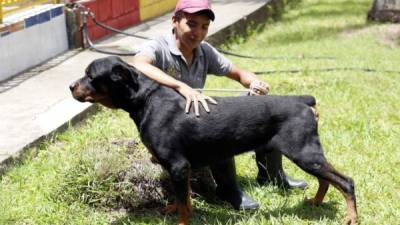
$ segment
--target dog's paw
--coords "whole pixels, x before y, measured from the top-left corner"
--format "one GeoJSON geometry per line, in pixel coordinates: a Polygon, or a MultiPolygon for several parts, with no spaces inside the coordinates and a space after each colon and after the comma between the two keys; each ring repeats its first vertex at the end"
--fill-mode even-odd
{"type": "Polygon", "coordinates": [[[173,203],[174,204],[170,204],[165,207],[162,211],[164,214],[169,215],[176,212],[177,210],[177,204],[173,203]]]}
{"type": "Polygon", "coordinates": [[[358,223],[357,218],[357,216],[353,215],[347,215],[344,220],[344,224],[347,225],[354,225],[358,223]]]}
{"type": "Polygon", "coordinates": [[[322,202],[318,201],[314,198],[310,198],[309,200],[309,198],[305,198],[304,201],[305,203],[310,205],[317,206],[318,206],[322,204],[322,202]]]}
{"type": "Polygon", "coordinates": [[[179,220],[177,224],[180,225],[188,225],[189,223],[188,219],[183,219],[185,220],[179,220]]]}

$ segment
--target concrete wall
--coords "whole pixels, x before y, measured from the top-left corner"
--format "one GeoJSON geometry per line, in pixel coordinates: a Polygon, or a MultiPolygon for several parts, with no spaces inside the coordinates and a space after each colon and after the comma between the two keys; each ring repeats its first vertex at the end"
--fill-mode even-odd
{"type": "Polygon", "coordinates": [[[62,5],[47,6],[41,9],[37,9],[34,14],[18,15],[14,17],[6,18],[0,29],[0,81],[5,80],[21,72],[26,70],[62,53],[68,49],[68,42],[67,38],[64,12],[62,5]]]}
{"type": "MultiPolygon", "coordinates": [[[[62,53],[68,49],[68,36],[67,32],[71,33],[71,30],[67,31],[66,24],[66,17],[63,5],[53,5],[49,4],[36,7],[36,8],[4,18],[4,23],[0,25],[0,81],[6,80],[28,69],[38,65],[53,57],[62,53]]],[[[122,29],[131,26],[173,10],[177,0],[75,0],[67,2],[81,3],[94,12],[97,20],[108,25],[118,29],[122,29]]],[[[112,32],[97,26],[89,17],[88,22],[88,30],[89,36],[92,41],[98,40],[105,37],[112,32]]],[[[79,18],[75,25],[76,30],[74,36],[79,38],[79,18]]],[[[81,43],[70,43],[71,46],[81,46],[81,43]]],[[[80,16],[75,15],[77,19],[80,16]]],[[[80,38],[76,39],[80,42],[80,38]]]]}

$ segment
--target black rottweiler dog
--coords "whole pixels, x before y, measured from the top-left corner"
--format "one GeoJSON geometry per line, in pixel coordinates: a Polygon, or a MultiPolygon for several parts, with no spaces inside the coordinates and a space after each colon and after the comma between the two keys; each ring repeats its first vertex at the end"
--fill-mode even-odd
{"type": "Polygon", "coordinates": [[[356,201],[353,180],[336,171],[326,160],[319,139],[315,117],[309,106],[316,104],[313,96],[265,96],[215,97],[218,105],[210,105],[210,113],[202,112],[199,118],[192,113],[184,113],[185,103],[184,98],[174,90],[161,85],[141,74],[138,70],[124,62],[119,57],[108,57],[95,60],[87,67],[85,76],[70,85],[73,97],[79,101],[84,102],[100,103],[109,108],[123,109],[128,112],[138,128],[142,142],[163,167],[169,172],[176,194],[176,201],[164,209],[168,213],[178,210],[179,216],[178,224],[188,224],[191,211],[190,191],[189,178],[191,169],[207,166],[252,149],[256,149],[257,154],[263,154],[271,149],[280,151],[287,157],[305,171],[317,177],[319,182],[319,187],[315,197],[307,201],[314,204],[321,204],[330,184],[336,188],[344,195],[347,205],[347,216],[345,220],[345,224],[355,224],[357,220],[356,201]]]}

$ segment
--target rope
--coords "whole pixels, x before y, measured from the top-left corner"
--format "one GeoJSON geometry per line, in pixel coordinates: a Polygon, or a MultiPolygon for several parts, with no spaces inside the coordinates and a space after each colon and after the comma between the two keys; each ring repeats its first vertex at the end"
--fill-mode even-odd
{"type": "MultiPolygon", "coordinates": [[[[150,38],[144,36],[133,34],[128,33],[105,24],[98,21],[92,11],[84,6],[80,4],[75,4],[74,7],[76,9],[80,9],[83,16],[82,21],[83,23],[82,28],[84,40],[92,50],[100,53],[107,54],[122,56],[132,56],[136,55],[136,52],[115,52],[103,50],[95,46],[89,37],[87,30],[87,17],[90,16],[94,23],[103,28],[112,32],[146,40],[150,40],[150,38]]],[[[392,70],[379,70],[368,68],[342,67],[336,68],[310,69],[301,69],[281,70],[259,71],[253,73],[259,75],[266,75],[280,73],[299,73],[307,71],[312,72],[322,72],[345,71],[359,71],[371,73],[375,73],[379,72],[386,73],[400,73],[400,71],[392,70]]],[[[217,49],[218,51],[224,54],[242,58],[253,59],[272,59],[276,60],[285,59],[321,59],[332,60],[337,59],[334,57],[323,56],[309,57],[300,56],[298,57],[283,57],[277,56],[273,57],[269,57],[251,56],[234,53],[218,48],[217,49]]],[[[240,90],[236,89],[198,89],[203,91],[234,92],[244,92],[249,90],[245,89],[240,90]]]]}
{"type": "Polygon", "coordinates": [[[257,75],[265,75],[277,73],[299,73],[307,71],[310,72],[324,72],[343,71],[359,71],[371,73],[376,73],[380,72],[385,73],[400,73],[400,71],[392,70],[379,70],[368,68],[347,67],[338,67],[336,68],[332,68],[312,69],[302,69],[282,70],[277,70],[263,71],[253,72],[257,75]]]}
{"type": "Polygon", "coordinates": [[[125,53],[121,52],[114,52],[103,50],[99,48],[96,47],[90,39],[88,34],[87,27],[87,16],[89,16],[94,20],[92,21],[97,21],[95,18],[94,13],[82,5],[79,4],[79,5],[75,8],[83,10],[81,12],[82,16],[82,28],[83,38],[84,42],[88,45],[90,49],[100,53],[112,55],[125,56],[132,56],[136,55],[136,52],[125,53]]]}
{"type": "Polygon", "coordinates": [[[128,33],[118,29],[112,27],[103,23],[98,21],[93,13],[89,11],[91,13],[87,14],[90,15],[90,16],[94,22],[94,23],[103,28],[107,30],[114,31],[112,32],[122,34],[128,36],[129,36],[146,40],[152,40],[149,38],[144,36],[128,33]]]}
{"type": "MultiPolygon", "coordinates": [[[[317,59],[332,60],[337,59],[334,57],[323,56],[309,57],[304,56],[292,57],[270,56],[265,57],[257,56],[251,56],[230,52],[220,48],[215,48],[220,52],[226,55],[242,58],[249,59],[260,59],[258,60],[265,59],[273,60],[292,59],[317,59]]],[[[96,19],[95,14],[91,10],[84,6],[80,4],[75,4],[75,8],[83,10],[85,16],[90,16],[94,23],[104,29],[112,31],[112,32],[128,36],[146,40],[151,40],[151,38],[139,35],[128,33],[110,26],[101,22],[96,19]]],[[[113,52],[102,50],[98,48],[89,40],[88,43],[90,47],[96,51],[107,54],[110,54],[126,56],[132,56],[136,53],[123,53],[113,52]]]]}
{"type": "Polygon", "coordinates": [[[224,54],[236,57],[248,59],[263,59],[276,60],[280,60],[287,59],[285,60],[292,59],[305,59],[324,60],[335,60],[336,58],[337,57],[321,56],[317,56],[307,57],[303,55],[296,57],[291,57],[273,56],[262,57],[260,56],[251,56],[234,53],[218,48],[216,48],[218,51],[224,54]]]}
{"type": "Polygon", "coordinates": [[[204,89],[196,88],[193,90],[201,91],[216,92],[238,92],[240,93],[249,92],[250,89],[204,89]]]}

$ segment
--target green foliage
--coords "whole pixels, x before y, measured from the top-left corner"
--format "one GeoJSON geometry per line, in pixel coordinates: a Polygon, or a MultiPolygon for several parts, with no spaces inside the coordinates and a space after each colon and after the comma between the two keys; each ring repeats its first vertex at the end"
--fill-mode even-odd
{"type": "MultiPolygon", "coordinates": [[[[281,15],[281,19],[273,23],[268,23],[242,40],[240,36],[226,47],[235,52],[250,55],[288,57],[280,60],[254,60],[231,58],[238,67],[254,71],[300,69],[300,73],[277,73],[260,77],[271,85],[271,94],[312,94],[317,98],[320,115],[319,132],[326,156],[335,167],[354,178],[361,224],[396,224],[400,213],[400,180],[399,175],[400,153],[397,148],[400,144],[400,118],[399,114],[400,90],[400,77],[398,73],[386,73],[382,70],[400,70],[399,40],[395,38],[392,44],[385,39],[393,27],[387,25],[367,24],[365,20],[371,2],[367,0],[356,1],[348,0],[329,1],[305,0],[290,6],[291,10],[281,15]],[[314,71],[315,68],[376,68],[379,72],[366,72],[354,70],[336,70],[329,72],[314,71]],[[330,56],[336,59],[312,59],[313,56],[330,56]]],[[[139,196],[133,178],[146,176],[154,180],[159,179],[160,171],[151,167],[134,169],[136,160],[150,158],[141,144],[132,148],[129,144],[131,140],[139,140],[133,123],[125,112],[104,109],[77,127],[73,127],[49,141],[29,150],[24,160],[16,165],[0,178],[0,224],[174,224],[177,216],[165,216],[160,213],[160,207],[165,203],[159,198],[159,205],[145,206],[127,212],[124,207],[139,196]]],[[[261,203],[261,208],[254,212],[235,212],[228,205],[217,202],[208,203],[204,198],[195,198],[193,202],[194,208],[191,224],[341,224],[345,211],[344,198],[331,186],[322,207],[305,206],[303,199],[314,195],[317,189],[317,180],[303,172],[286,159],[284,165],[286,172],[293,177],[306,179],[310,187],[305,191],[283,191],[273,186],[260,186],[255,183],[256,167],[251,153],[236,158],[239,182],[245,191],[261,203]]],[[[243,88],[237,83],[221,77],[210,76],[207,82],[207,88],[243,88]]],[[[234,95],[230,93],[206,93],[210,95],[234,95]]]]}
{"type": "Polygon", "coordinates": [[[130,183],[119,183],[117,177],[118,173],[124,168],[122,166],[127,164],[127,155],[125,152],[121,152],[121,146],[108,146],[111,148],[103,148],[105,147],[100,145],[98,146],[90,146],[90,149],[84,150],[77,160],[74,167],[66,171],[64,175],[65,181],[60,183],[60,187],[55,196],[59,200],[68,202],[72,202],[79,200],[83,203],[96,207],[109,207],[113,208],[117,207],[116,202],[121,193],[127,193],[123,190],[129,189],[130,183]],[[122,192],[117,192],[119,190],[122,192]]]}

